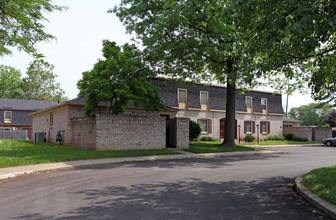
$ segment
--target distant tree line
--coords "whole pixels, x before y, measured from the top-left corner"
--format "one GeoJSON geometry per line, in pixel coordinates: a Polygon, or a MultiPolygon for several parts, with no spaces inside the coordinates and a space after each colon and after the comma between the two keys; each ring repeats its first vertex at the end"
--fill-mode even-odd
{"type": "Polygon", "coordinates": [[[54,66],[45,61],[41,59],[37,59],[30,63],[27,69],[25,78],[23,77],[20,71],[10,66],[0,65],[0,98],[26,99],[27,100],[42,100],[45,96],[48,101],[58,101],[62,102],[68,99],[64,96],[65,92],[60,88],[60,84],[55,81],[57,75],[53,73],[54,66]]]}

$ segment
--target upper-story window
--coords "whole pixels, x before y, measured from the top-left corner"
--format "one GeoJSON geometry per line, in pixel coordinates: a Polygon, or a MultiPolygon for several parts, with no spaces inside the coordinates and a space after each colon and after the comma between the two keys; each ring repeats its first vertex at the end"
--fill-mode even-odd
{"type": "Polygon", "coordinates": [[[208,105],[208,92],[202,91],[200,93],[200,98],[201,106],[202,110],[203,108],[207,109],[208,105]]]}
{"type": "Polygon", "coordinates": [[[53,126],[53,120],[54,122],[53,117],[53,113],[50,113],[50,128],[54,127],[53,126]]]}
{"type": "Polygon", "coordinates": [[[183,107],[184,106],[187,104],[187,90],[185,89],[178,89],[178,100],[179,106],[183,107]]]}
{"type": "Polygon", "coordinates": [[[12,121],[12,112],[10,111],[5,111],[4,114],[4,122],[7,123],[11,123],[12,121]]]}
{"type": "Polygon", "coordinates": [[[261,109],[263,110],[267,110],[267,99],[265,98],[261,98],[261,109]]]}
{"type": "Polygon", "coordinates": [[[252,97],[250,96],[246,96],[245,99],[247,109],[252,109],[252,97]]]}

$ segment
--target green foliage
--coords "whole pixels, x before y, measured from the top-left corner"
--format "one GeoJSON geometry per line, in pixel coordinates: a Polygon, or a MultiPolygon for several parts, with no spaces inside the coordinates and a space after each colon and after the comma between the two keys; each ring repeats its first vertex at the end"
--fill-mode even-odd
{"type": "Polygon", "coordinates": [[[322,126],[323,127],[331,127],[330,124],[327,123],[322,126]]]}
{"type": "Polygon", "coordinates": [[[211,137],[201,137],[201,141],[217,141],[211,137]]]}
{"type": "Polygon", "coordinates": [[[311,125],[322,126],[322,123],[323,119],[327,118],[333,110],[333,107],[330,105],[325,105],[321,106],[321,104],[317,103],[311,103],[309,104],[291,108],[290,112],[289,113],[291,118],[293,118],[297,120],[302,121],[301,125],[306,126],[311,125]]]}
{"type": "Polygon", "coordinates": [[[255,138],[254,136],[250,134],[246,134],[245,139],[246,142],[252,142],[256,139],[255,138]]]}
{"type": "Polygon", "coordinates": [[[305,142],[308,141],[308,138],[304,138],[297,136],[294,135],[292,140],[295,141],[305,142]]]}
{"type": "Polygon", "coordinates": [[[263,141],[268,141],[268,138],[264,138],[263,141]]]}
{"type": "Polygon", "coordinates": [[[137,108],[142,107],[148,112],[166,109],[159,96],[159,88],[147,81],[147,77],[154,76],[153,73],[143,60],[142,56],[142,52],[137,49],[135,45],[126,44],[121,47],[117,46],[115,42],[103,41],[103,55],[106,59],[98,61],[94,66],[93,70],[89,71],[83,73],[83,78],[78,81],[77,85],[80,91],[79,96],[86,97],[84,110],[87,117],[99,111],[98,104],[105,101],[108,104],[107,109],[111,114],[118,114],[123,112],[130,104],[137,108]]]}
{"type": "Polygon", "coordinates": [[[30,63],[26,73],[27,77],[21,78],[21,74],[19,70],[9,66],[0,65],[0,98],[13,98],[17,99],[38,100],[42,100],[45,96],[48,101],[64,101],[68,98],[64,96],[64,91],[60,88],[60,84],[55,81],[57,75],[53,73],[53,65],[46,62],[41,59],[37,59],[30,63]]]}
{"type": "Polygon", "coordinates": [[[21,98],[25,96],[25,95],[22,84],[21,73],[20,71],[12,67],[3,65],[0,65],[0,98],[21,98]]]}
{"type": "Polygon", "coordinates": [[[56,38],[52,35],[44,32],[44,22],[48,21],[44,15],[55,11],[62,11],[67,8],[51,4],[53,0],[0,0],[0,19],[1,23],[0,38],[0,57],[11,53],[11,48],[15,47],[19,50],[35,56],[42,56],[36,52],[36,44],[42,41],[46,41],[56,38]]]}
{"type": "Polygon", "coordinates": [[[191,120],[189,122],[189,139],[192,140],[193,140],[197,139],[201,132],[201,128],[199,124],[191,120]]]}
{"type": "MultiPolygon", "coordinates": [[[[333,68],[336,61],[336,23],[331,15],[336,9],[336,4],[332,1],[300,1],[286,0],[280,1],[258,0],[251,0],[239,1],[235,0],[221,1],[183,0],[170,1],[162,0],[151,1],[133,0],[122,0],[120,5],[109,11],[115,13],[124,24],[129,33],[135,32],[137,38],[142,41],[147,59],[159,73],[183,79],[188,78],[196,81],[202,79],[210,82],[216,79],[221,83],[227,83],[228,94],[226,119],[234,122],[235,112],[234,98],[235,94],[235,85],[251,87],[258,85],[258,79],[263,78],[275,88],[292,92],[296,89],[303,89],[307,84],[311,87],[313,96],[318,99],[332,91],[336,91],[336,73],[333,68]]],[[[226,128],[225,139],[230,145],[234,145],[234,123],[226,123],[226,128]]]]}
{"type": "Polygon", "coordinates": [[[53,73],[54,66],[45,61],[41,59],[37,59],[30,63],[26,73],[28,75],[22,79],[23,90],[25,91],[25,99],[42,100],[44,96],[49,101],[64,101],[67,99],[64,95],[64,91],[60,88],[60,84],[55,81],[57,75],[53,73]]]}
{"type": "Polygon", "coordinates": [[[289,140],[289,141],[293,140],[293,137],[294,135],[290,133],[286,133],[282,135],[285,137],[285,140],[289,140]]]}
{"type": "Polygon", "coordinates": [[[271,135],[269,137],[268,135],[268,140],[285,140],[285,137],[280,137],[276,135],[272,135],[274,136],[271,135]]]}
{"type": "Polygon", "coordinates": [[[331,127],[336,127],[336,112],[334,109],[334,111],[330,113],[328,117],[322,120],[322,124],[326,125],[327,124],[331,127]]]}

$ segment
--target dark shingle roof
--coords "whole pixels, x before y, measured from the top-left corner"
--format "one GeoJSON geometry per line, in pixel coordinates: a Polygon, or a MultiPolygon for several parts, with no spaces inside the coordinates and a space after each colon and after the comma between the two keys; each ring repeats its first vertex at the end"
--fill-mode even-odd
{"type": "MultiPolygon", "coordinates": [[[[200,100],[200,91],[207,91],[208,93],[210,109],[215,110],[226,110],[226,101],[227,91],[226,87],[218,85],[205,85],[201,84],[187,85],[187,83],[183,84],[179,84],[172,82],[159,78],[150,78],[149,81],[161,89],[160,95],[162,100],[165,105],[172,107],[178,107],[177,92],[178,88],[188,89],[187,96],[188,107],[191,108],[201,109],[200,100]]],[[[247,112],[245,100],[245,96],[251,96],[253,100],[253,108],[254,112],[260,113],[262,112],[261,105],[261,98],[266,98],[267,100],[268,109],[269,113],[274,113],[283,114],[281,94],[273,94],[269,92],[255,91],[248,91],[241,94],[241,89],[236,89],[236,111],[240,111],[247,112]]]]}
{"type": "Polygon", "coordinates": [[[32,110],[41,110],[58,104],[57,102],[53,102],[40,100],[30,100],[12,99],[0,98],[0,108],[5,109],[13,109],[32,110]]]}

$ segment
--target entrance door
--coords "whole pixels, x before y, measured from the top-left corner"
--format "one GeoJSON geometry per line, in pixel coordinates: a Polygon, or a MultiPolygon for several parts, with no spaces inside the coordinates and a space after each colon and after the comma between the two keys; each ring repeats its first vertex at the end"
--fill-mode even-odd
{"type": "Polygon", "coordinates": [[[170,147],[170,120],[169,115],[159,115],[166,118],[166,147],[170,147]]]}
{"type": "MultiPolygon", "coordinates": [[[[220,139],[224,139],[225,133],[225,123],[226,119],[225,118],[221,118],[223,119],[220,119],[220,139]]],[[[237,139],[237,120],[235,120],[235,139],[237,139]]]]}

